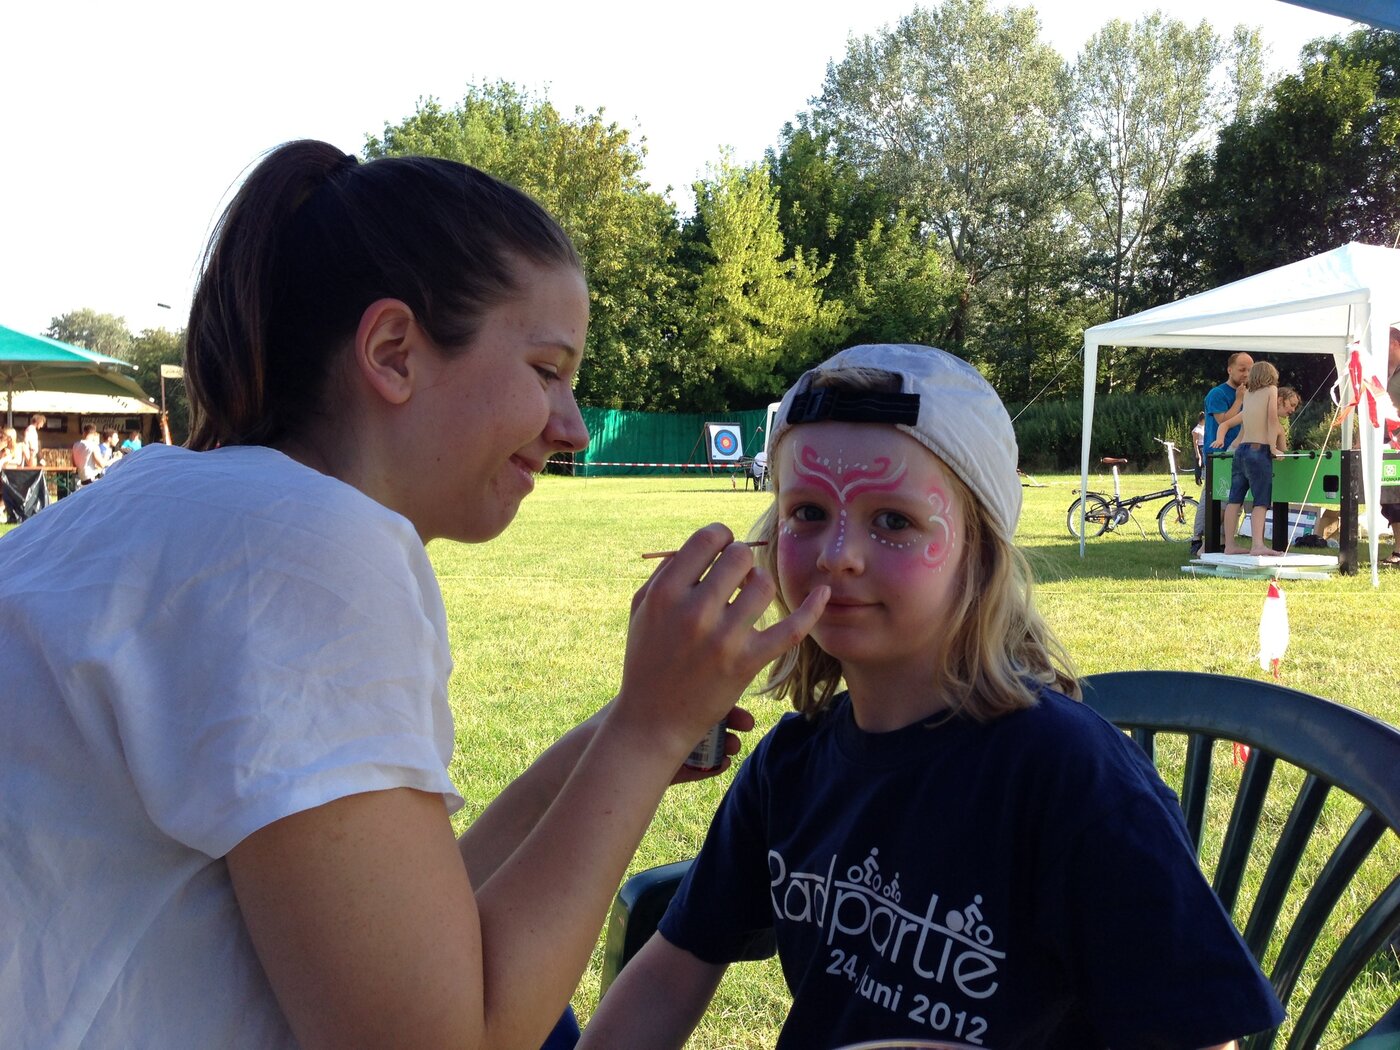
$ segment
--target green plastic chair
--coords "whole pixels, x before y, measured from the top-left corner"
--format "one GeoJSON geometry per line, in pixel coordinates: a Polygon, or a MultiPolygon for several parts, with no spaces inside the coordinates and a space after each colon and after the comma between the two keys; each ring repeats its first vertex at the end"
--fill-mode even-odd
{"type": "MultiPolygon", "coordinates": [[[[1213,888],[1242,931],[1244,941],[1261,965],[1276,930],[1283,940],[1268,975],[1281,1001],[1288,1004],[1305,964],[1340,898],[1359,893],[1354,877],[1385,831],[1400,835],[1400,730],[1350,708],[1269,682],[1193,672],[1131,671],[1089,675],[1082,681],[1086,703],[1129,733],[1155,764],[1174,753],[1166,738],[1185,738],[1185,750],[1179,794],[1189,833],[1200,858],[1202,835],[1211,807],[1231,809],[1212,879],[1213,888]],[[1300,768],[1303,782],[1291,799],[1277,839],[1260,851],[1264,869],[1254,901],[1243,916],[1237,907],[1255,839],[1278,811],[1278,792],[1269,800],[1269,787],[1281,767],[1300,768]],[[1298,878],[1299,864],[1318,827],[1329,794],[1357,799],[1361,809],[1310,884],[1298,878]],[[1211,791],[1212,773],[1231,764],[1235,743],[1252,749],[1232,800],[1211,791]]],[[[1400,877],[1397,873],[1350,924],[1305,1000],[1290,1012],[1295,1022],[1285,1050],[1314,1050],[1347,991],[1400,932],[1400,877]]],[[[682,861],[634,874],[621,888],[609,917],[601,984],[602,992],[654,931],[690,862],[682,861]]],[[[1351,1050],[1397,1050],[1400,1046],[1400,1000],[1349,1046],[1351,1050]]],[[[1276,1044],[1277,1031],[1259,1033],[1243,1041],[1246,1050],[1268,1050],[1276,1044]]],[[[771,933],[751,943],[747,958],[764,958],[774,951],[771,933]]]]}

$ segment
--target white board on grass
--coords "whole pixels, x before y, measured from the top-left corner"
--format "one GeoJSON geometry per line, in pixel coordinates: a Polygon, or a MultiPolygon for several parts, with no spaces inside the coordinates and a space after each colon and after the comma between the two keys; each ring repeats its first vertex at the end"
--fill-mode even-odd
{"type": "Polygon", "coordinates": [[[1262,568],[1279,566],[1302,567],[1317,567],[1336,568],[1340,559],[1335,555],[1290,553],[1277,556],[1241,554],[1203,553],[1197,556],[1197,561],[1209,564],[1227,565],[1237,567],[1257,567],[1262,568]]]}
{"type": "Polygon", "coordinates": [[[1181,567],[1181,572],[1196,576],[1210,576],[1232,578],[1264,580],[1276,579],[1289,580],[1327,580],[1333,578],[1333,574],[1327,571],[1277,566],[1265,569],[1258,569],[1221,564],[1203,564],[1193,563],[1181,567]]]}

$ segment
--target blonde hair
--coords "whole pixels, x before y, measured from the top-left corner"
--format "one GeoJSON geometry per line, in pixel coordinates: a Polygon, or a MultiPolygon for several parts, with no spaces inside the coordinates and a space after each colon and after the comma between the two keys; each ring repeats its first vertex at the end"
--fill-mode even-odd
{"type": "Polygon", "coordinates": [[[1279,374],[1276,368],[1271,364],[1265,361],[1259,361],[1252,365],[1247,379],[1246,390],[1255,391],[1271,386],[1277,385],[1279,374]]]}
{"type": "MultiPolygon", "coordinates": [[[[950,714],[964,713],[978,721],[987,721],[1035,705],[1038,688],[1048,686],[1079,700],[1080,690],[1070,657],[1033,604],[1033,575],[1022,553],[1001,535],[985,506],[956,474],[945,467],[946,476],[963,510],[963,553],[958,565],[958,586],[938,654],[939,675],[932,685],[944,694],[950,714]]],[[[789,700],[797,711],[812,719],[828,707],[841,685],[841,665],[809,636],[772,664],[763,691],[789,700]]],[[[766,546],[754,547],[756,562],[777,578],[779,472],[776,468],[780,447],[773,449],[769,472],[775,499],[755,525],[751,539],[768,541],[766,546]]],[[[851,376],[846,372],[833,383],[859,393],[870,389],[868,376],[859,377],[856,385],[841,382],[851,376]]],[[[780,587],[775,602],[783,617],[792,610],[780,587]]]]}

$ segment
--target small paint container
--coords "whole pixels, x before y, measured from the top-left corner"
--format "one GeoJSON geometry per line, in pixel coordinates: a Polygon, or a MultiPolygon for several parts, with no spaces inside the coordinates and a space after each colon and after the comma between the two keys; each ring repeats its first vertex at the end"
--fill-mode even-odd
{"type": "Polygon", "coordinates": [[[723,763],[725,756],[724,744],[727,727],[727,722],[722,722],[711,728],[705,737],[692,751],[684,763],[685,766],[702,771],[709,771],[717,768],[723,763]]]}

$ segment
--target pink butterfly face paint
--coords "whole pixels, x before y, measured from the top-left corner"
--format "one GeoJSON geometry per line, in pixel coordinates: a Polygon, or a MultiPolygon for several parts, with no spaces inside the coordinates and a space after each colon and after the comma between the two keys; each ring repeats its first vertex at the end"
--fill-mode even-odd
{"type": "MultiPolygon", "coordinates": [[[[904,459],[894,460],[888,456],[873,456],[869,462],[847,461],[844,449],[838,449],[834,458],[809,444],[801,444],[793,468],[797,476],[822,491],[834,504],[836,517],[833,554],[839,555],[846,546],[852,507],[858,503],[879,503],[881,494],[898,495],[901,503],[917,496],[908,490],[918,487],[905,483],[909,466],[904,459]]],[[[902,516],[891,510],[883,511],[876,524],[882,527],[868,529],[869,538],[883,548],[892,551],[917,553],[921,563],[928,568],[941,569],[953,550],[953,532],[949,518],[949,500],[943,489],[935,487],[922,496],[925,505],[911,531],[894,524],[902,516]],[[910,536],[899,536],[902,531],[910,531],[910,536]]],[[[794,539],[799,535],[789,520],[785,519],[782,526],[782,536],[794,539]]]]}
{"type": "Polygon", "coordinates": [[[832,597],[812,637],[844,665],[889,658],[920,660],[937,651],[952,593],[959,585],[963,512],[948,470],[929,450],[892,426],[822,422],[797,428],[778,450],[776,461],[779,527],[777,559],[779,586],[791,608],[818,586],[830,586],[832,597]]]}
{"type": "Polygon", "coordinates": [[[837,532],[835,546],[838,553],[844,547],[848,525],[848,504],[863,494],[894,491],[908,470],[905,463],[892,464],[888,457],[876,457],[872,464],[846,462],[839,451],[834,461],[811,446],[803,444],[795,467],[797,474],[827,491],[838,507],[837,532]]]}

